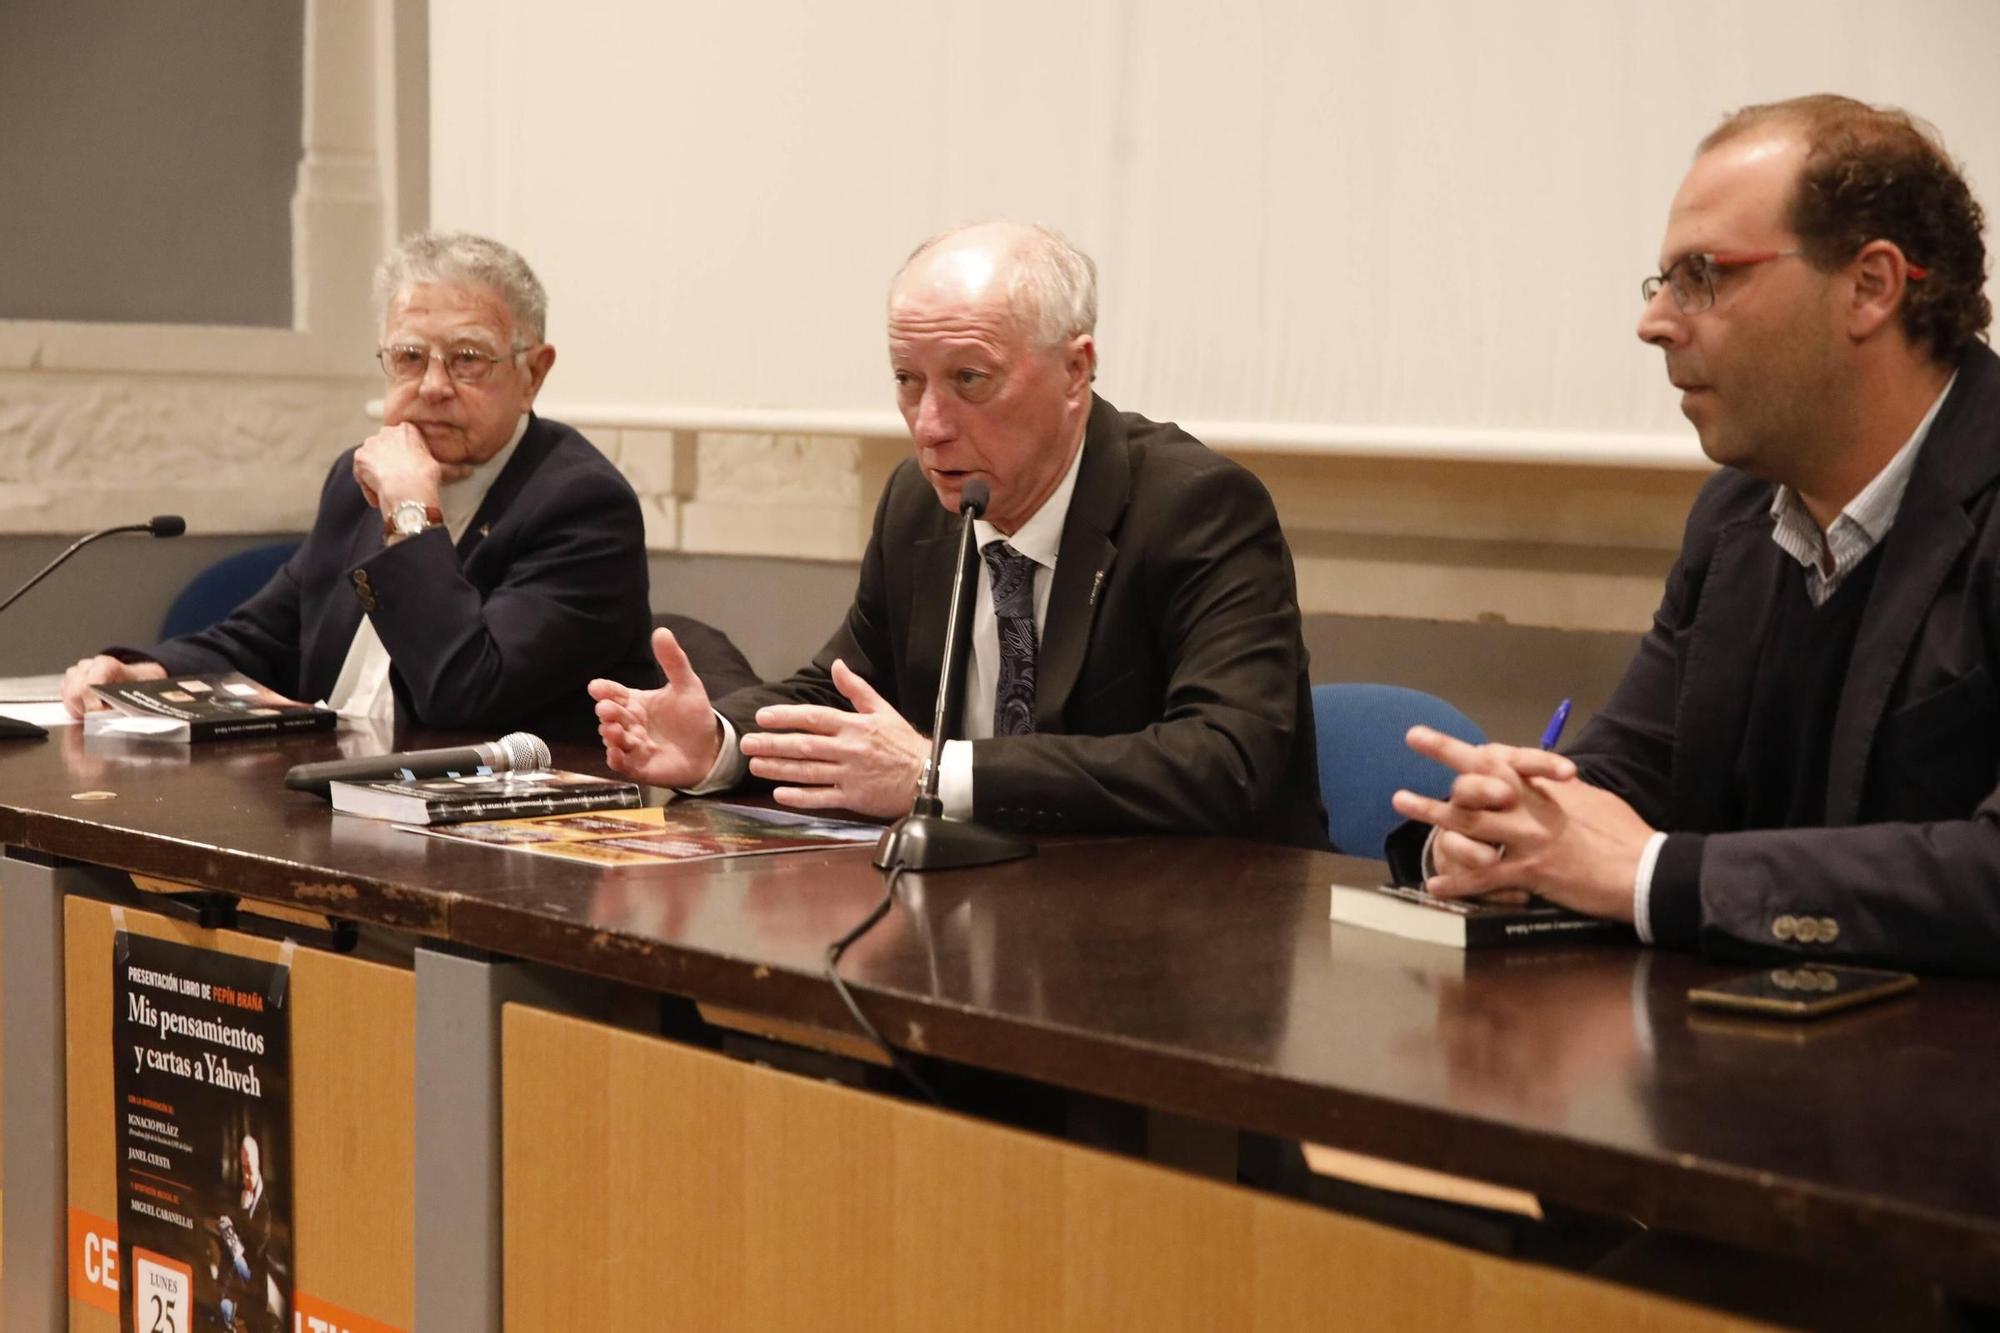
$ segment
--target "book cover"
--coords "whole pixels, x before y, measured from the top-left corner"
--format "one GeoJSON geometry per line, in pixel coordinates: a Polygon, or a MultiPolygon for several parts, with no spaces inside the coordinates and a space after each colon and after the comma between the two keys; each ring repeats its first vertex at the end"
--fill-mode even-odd
{"type": "Polygon", "coordinates": [[[239,737],[264,736],[297,731],[332,729],[338,720],[335,711],[291,700],[239,673],[219,673],[97,685],[91,688],[110,708],[85,715],[86,735],[106,734],[169,740],[188,743],[239,737]]]}
{"type": "Polygon", "coordinates": [[[416,829],[411,832],[607,867],[635,867],[728,857],[853,846],[873,846],[883,831],[878,824],[692,798],[668,806],[416,829]]]}
{"type": "Polygon", "coordinates": [[[1417,888],[1391,885],[1361,886],[1334,884],[1331,890],[1330,916],[1333,921],[1465,949],[1596,939],[1629,940],[1634,934],[1628,925],[1582,914],[1539,898],[1518,904],[1437,898],[1417,888]]]}
{"type": "Polygon", "coordinates": [[[634,808],[642,805],[642,791],[635,783],[558,770],[364,782],[331,782],[328,793],[335,811],[407,824],[434,825],[634,808]]]}

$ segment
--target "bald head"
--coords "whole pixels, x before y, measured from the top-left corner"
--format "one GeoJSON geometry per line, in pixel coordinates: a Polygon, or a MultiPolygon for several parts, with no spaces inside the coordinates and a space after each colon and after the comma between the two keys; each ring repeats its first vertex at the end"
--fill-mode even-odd
{"type": "Polygon", "coordinates": [[[1094,275],[1089,261],[1052,231],[1018,224],[984,224],[945,234],[918,247],[892,284],[886,313],[890,360],[899,403],[924,472],[945,508],[956,512],[964,485],[979,479],[990,488],[987,522],[1009,535],[1037,511],[1057,487],[1080,446],[1092,402],[1094,275]]]}
{"type": "Polygon", "coordinates": [[[918,245],[899,271],[890,289],[890,310],[913,301],[924,305],[941,300],[982,303],[1002,296],[1019,329],[1038,347],[1051,348],[1079,335],[1093,335],[1097,311],[1095,264],[1057,232],[1039,225],[1010,222],[984,222],[938,234],[918,245]]]}

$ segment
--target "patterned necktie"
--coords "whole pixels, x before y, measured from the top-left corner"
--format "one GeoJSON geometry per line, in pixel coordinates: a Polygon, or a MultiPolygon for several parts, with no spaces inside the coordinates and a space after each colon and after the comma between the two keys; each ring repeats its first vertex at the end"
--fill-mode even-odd
{"type": "Polygon", "coordinates": [[[1005,542],[992,542],[981,549],[989,572],[1000,647],[1000,664],[992,728],[994,736],[1027,735],[1033,731],[1038,639],[1034,616],[1034,575],[1037,565],[1032,558],[1022,555],[1005,542]]]}

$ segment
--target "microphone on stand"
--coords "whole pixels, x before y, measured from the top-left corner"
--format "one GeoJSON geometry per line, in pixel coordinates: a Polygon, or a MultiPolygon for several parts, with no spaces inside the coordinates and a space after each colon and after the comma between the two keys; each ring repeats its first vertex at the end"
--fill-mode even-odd
{"type": "Polygon", "coordinates": [[[963,668],[958,629],[968,595],[965,574],[972,549],[974,520],[986,510],[991,496],[986,482],[973,478],[962,487],[959,510],[961,526],[929,756],[925,764],[911,813],[887,829],[879,841],[872,864],[884,870],[924,871],[991,864],[1035,854],[1035,843],[965,820],[944,819],[938,791],[942,753],[946,735],[948,701],[954,696],[963,668]]]}
{"type": "MultiPolygon", "coordinates": [[[[949,703],[956,691],[963,666],[958,630],[968,597],[965,572],[971,557],[974,521],[987,507],[991,497],[987,483],[974,479],[963,485],[960,502],[961,530],[946,628],[930,753],[922,771],[911,813],[886,829],[877,845],[872,865],[886,872],[883,895],[867,915],[826,949],[824,972],[858,1027],[884,1052],[892,1066],[933,1104],[943,1104],[915,1064],[886,1040],[861,1008],[839,973],[839,962],[847,949],[882,920],[893,906],[898,881],[904,872],[935,870],[993,864],[1035,854],[1034,843],[969,821],[944,819],[938,790],[949,703]]],[[[911,898],[911,910],[921,914],[921,895],[911,898]]]]}
{"type": "Polygon", "coordinates": [[[107,536],[130,533],[145,533],[152,536],[165,538],[181,536],[187,527],[184,518],[177,515],[160,515],[144,523],[120,525],[93,532],[77,540],[0,604],[0,612],[5,610],[85,546],[107,536]]]}
{"type": "Polygon", "coordinates": [[[500,773],[537,771],[550,767],[551,755],[546,743],[530,733],[509,733],[496,741],[470,746],[385,754],[296,765],[285,774],[285,787],[327,796],[329,782],[411,781],[423,778],[477,776],[500,773]]]}
{"type": "MultiPolygon", "coordinates": [[[[92,532],[77,540],[0,603],[0,613],[4,611],[84,547],[104,537],[121,534],[140,533],[163,538],[177,537],[186,531],[185,519],[178,515],[159,515],[144,523],[119,525],[92,532]]],[[[44,728],[16,719],[0,717],[0,739],[43,739],[48,734],[44,728]]]]}

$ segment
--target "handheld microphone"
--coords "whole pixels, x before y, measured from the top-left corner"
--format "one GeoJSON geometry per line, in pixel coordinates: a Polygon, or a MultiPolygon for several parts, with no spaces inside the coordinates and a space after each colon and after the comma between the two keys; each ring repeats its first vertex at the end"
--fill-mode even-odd
{"type": "Polygon", "coordinates": [[[546,743],[532,734],[516,732],[503,736],[497,741],[462,747],[393,753],[296,765],[285,774],[284,786],[324,796],[329,794],[328,784],[334,781],[359,782],[466,776],[542,770],[550,767],[551,755],[546,743]]]}
{"type": "Polygon", "coordinates": [[[0,604],[0,612],[5,610],[85,546],[107,536],[130,533],[145,533],[150,536],[166,538],[176,537],[185,533],[186,525],[184,518],[178,515],[160,515],[144,523],[120,525],[93,532],[77,540],[0,604]]]}
{"type": "Polygon", "coordinates": [[[911,813],[885,831],[878,843],[873,864],[880,869],[926,870],[990,864],[1032,855],[1036,848],[1031,842],[966,821],[944,819],[938,792],[942,754],[946,736],[948,702],[954,694],[964,666],[958,631],[966,599],[966,569],[971,559],[974,520],[986,511],[991,494],[985,481],[972,478],[962,487],[959,510],[961,525],[931,741],[931,751],[923,769],[911,813]]]}

